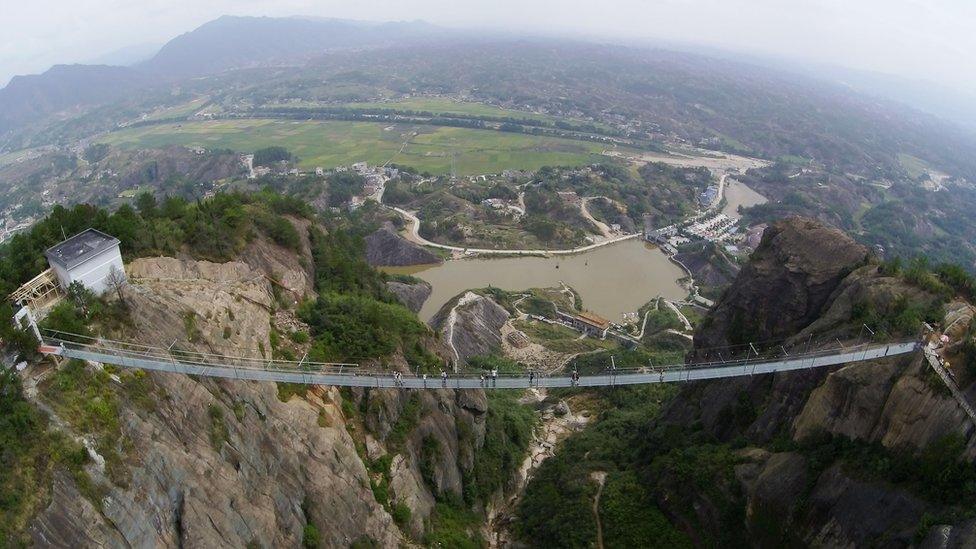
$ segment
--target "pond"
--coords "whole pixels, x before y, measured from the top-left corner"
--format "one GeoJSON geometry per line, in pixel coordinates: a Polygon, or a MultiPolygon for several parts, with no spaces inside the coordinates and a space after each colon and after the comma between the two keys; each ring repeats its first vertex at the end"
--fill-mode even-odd
{"type": "Polygon", "coordinates": [[[762,195],[748,187],[744,184],[735,180],[730,177],[727,181],[725,192],[726,205],[723,208],[722,212],[733,219],[739,219],[743,216],[738,212],[739,207],[748,208],[757,205],[766,203],[768,200],[762,195]]]}
{"type": "Polygon", "coordinates": [[[489,258],[479,257],[447,261],[438,265],[422,265],[407,267],[383,268],[386,272],[413,275],[432,284],[432,294],[418,315],[426,322],[448,301],[465,290],[492,286],[511,291],[523,290],[535,287],[558,287],[561,281],[579,292],[585,309],[595,312],[615,322],[621,321],[623,312],[634,312],[645,303],[658,296],[670,299],[683,299],[688,293],[677,281],[687,274],[670,260],[659,250],[636,238],[570,256],[489,258]]]}

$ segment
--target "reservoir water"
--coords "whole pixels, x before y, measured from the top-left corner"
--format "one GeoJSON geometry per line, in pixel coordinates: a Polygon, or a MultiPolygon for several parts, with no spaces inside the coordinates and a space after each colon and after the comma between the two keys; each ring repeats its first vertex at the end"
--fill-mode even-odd
{"type": "Polygon", "coordinates": [[[676,281],[687,274],[673,263],[659,250],[638,239],[633,239],[570,256],[485,258],[472,258],[446,261],[442,264],[405,267],[383,268],[386,272],[413,275],[432,284],[432,294],[418,315],[426,322],[449,300],[465,290],[492,286],[506,290],[514,291],[537,287],[557,287],[560,281],[574,288],[581,296],[584,308],[619,323],[623,313],[636,311],[641,305],[658,296],[670,299],[683,299],[688,292],[676,281]]]}
{"type": "Polygon", "coordinates": [[[737,212],[740,206],[746,208],[765,203],[768,201],[765,197],[740,182],[736,181],[730,177],[725,189],[725,194],[726,204],[723,208],[722,212],[733,219],[740,219],[742,215],[737,212]]]}

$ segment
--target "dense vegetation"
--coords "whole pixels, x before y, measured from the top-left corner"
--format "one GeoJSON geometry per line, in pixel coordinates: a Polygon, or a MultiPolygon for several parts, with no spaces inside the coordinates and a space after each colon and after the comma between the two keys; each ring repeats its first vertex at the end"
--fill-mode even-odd
{"type": "Polygon", "coordinates": [[[254,152],[253,163],[256,166],[270,166],[277,162],[288,161],[292,160],[292,155],[288,150],[283,147],[277,146],[272,146],[259,149],[254,152]]]}
{"type": "Polygon", "coordinates": [[[501,391],[488,393],[488,409],[485,430],[484,444],[475,456],[474,466],[469,477],[464,479],[464,500],[470,504],[486,501],[498,490],[504,487],[514,472],[521,464],[531,437],[536,418],[534,410],[517,402],[520,394],[510,391],[501,391]]]}
{"type": "Polygon", "coordinates": [[[328,181],[328,192],[329,196],[328,201],[331,206],[340,206],[349,202],[352,197],[362,193],[363,187],[365,180],[361,175],[351,172],[340,172],[329,176],[328,181]]]}
{"type": "Polygon", "coordinates": [[[535,546],[586,547],[595,544],[596,520],[592,509],[598,486],[591,476],[595,471],[608,473],[600,504],[600,514],[604,519],[605,545],[615,547],[628,547],[637,538],[643,546],[671,547],[677,545],[690,545],[687,538],[668,522],[643,482],[638,482],[634,475],[638,463],[645,464],[659,455],[662,465],[669,447],[651,448],[640,440],[647,436],[648,425],[656,416],[662,403],[673,394],[674,388],[667,386],[648,386],[605,391],[599,394],[603,407],[597,423],[565,441],[556,455],[544,462],[527,488],[518,510],[519,520],[516,524],[520,536],[535,546]]]}
{"type": "Polygon", "coordinates": [[[965,184],[938,191],[925,189],[920,182],[895,179],[883,182],[884,186],[868,184],[848,175],[833,174],[821,169],[810,169],[807,164],[782,161],[765,168],[751,170],[739,179],[768,198],[769,202],[745,210],[745,220],[750,224],[765,222],[796,214],[817,218],[843,229],[865,244],[882,246],[888,256],[913,257],[921,252],[938,262],[946,261],[962,265],[972,272],[976,272],[976,223],[970,213],[976,200],[976,191],[965,184]]]}
{"type": "MultiPolygon", "coordinates": [[[[789,520],[802,520],[803,506],[821,473],[838,464],[853,478],[882,483],[920,498],[930,511],[918,526],[923,535],[931,525],[954,521],[975,514],[976,474],[963,458],[966,443],[958,436],[943,437],[918,454],[839,436],[815,436],[798,443],[783,435],[765,446],[773,452],[797,452],[806,459],[809,480],[794,516],[782,516],[772,521],[758,514],[746,520],[745,503],[732,470],[742,460],[735,451],[756,443],[741,435],[729,441],[718,440],[700,428],[662,422],[656,415],[677,389],[670,386],[608,390],[598,395],[602,410],[596,423],[566,441],[557,454],[542,465],[528,487],[519,508],[518,531],[525,541],[538,545],[584,547],[594,545],[597,527],[592,505],[599,489],[594,473],[607,473],[599,504],[605,547],[656,546],[748,546],[749,536],[760,535],[774,546],[796,543],[789,520]],[[667,502],[667,517],[661,509],[661,502],[667,502]],[[745,524],[753,525],[756,531],[742,529],[745,524]]],[[[747,398],[740,398],[727,413],[737,430],[745,430],[760,412],[747,398]]]]}
{"type": "Polygon", "coordinates": [[[300,235],[282,215],[308,215],[308,206],[298,200],[268,192],[252,193],[219,193],[210,199],[190,202],[178,197],[165,197],[160,204],[150,193],[139,195],[135,208],[124,204],[114,212],[96,206],[81,204],[68,209],[57,205],[46,218],[38,222],[28,231],[16,235],[0,247],[0,292],[6,294],[48,267],[43,251],[69,236],[91,227],[119,238],[123,255],[128,258],[152,255],[174,255],[181,251],[202,259],[225,261],[237,258],[247,243],[259,232],[284,246],[297,250],[300,235]]]}
{"type": "Polygon", "coordinates": [[[308,357],[314,361],[347,361],[360,362],[389,356],[400,350],[413,369],[435,372],[443,363],[426,348],[425,340],[433,336],[428,327],[421,322],[386,289],[385,281],[388,277],[369,266],[364,259],[362,235],[364,227],[335,228],[327,233],[314,228],[310,232],[317,298],[302,305],[298,313],[310,326],[313,338],[308,357]]]}

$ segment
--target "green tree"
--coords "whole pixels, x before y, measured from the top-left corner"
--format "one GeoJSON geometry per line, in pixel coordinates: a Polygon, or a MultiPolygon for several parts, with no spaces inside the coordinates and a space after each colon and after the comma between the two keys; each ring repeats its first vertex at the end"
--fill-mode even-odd
{"type": "Polygon", "coordinates": [[[255,151],[254,154],[253,164],[256,166],[269,166],[276,162],[293,160],[292,154],[285,148],[278,146],[270,146],[255,151]]]}
{"type": "Polygon", "coordinates": [[[148,191],[142,191],[136,198],[136,207],[143,218],[148,219],[155,217],[157,214],[157,202],[153,193],[148,191]]]}

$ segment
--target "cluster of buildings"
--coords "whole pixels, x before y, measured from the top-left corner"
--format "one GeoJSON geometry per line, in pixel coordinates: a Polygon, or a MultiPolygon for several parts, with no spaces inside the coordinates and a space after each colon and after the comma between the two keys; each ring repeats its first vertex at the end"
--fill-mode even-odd
{"type": "MultiPolygon", "coordinates": [[[[652,229],[645,224],[645,240],[655,244],[670,256],[677,253],[679,247],[693,241],[706,241],[723,245],[727,251],[734,254],[739,252],[738,244],[746,238],[739,233],[737,221],[722,213],[716,213],[706,212],[684,222],[657,229],[652,229]]],[[[758,234],[761,235],[761,229],[758,234]]]]}
{"type": "Polygon", "coordinates": [[[731,238],[737,231],[737,222],[733,219],[723,213],[719,213],[702,220],[691,224],[684,228],[684,233],[696,239],[714,242],[724,242],[731,238]]]}
{"type": "Polygon", "coordinates": [[[689,241],[689,239],[679,234],[679,226],[676,224],[658,229],[650,229],[645,226],[645,240],[658,246],[668,255],[675,255],[677,252],[677,247],[689,241]]]}
{"type": "Polygon", "coordinates": [[[365,161],[356,163],[351,166],[352,171],[364,177],[365,181],[364,186],[364,197],[373,199],[380,203],[386,182],[399,176],[399,169],[390,167],[378,166],[370,167],[365,161]]]}
{"type": "MultiPolygon", "coordinates": [[[[656,244],[669,255],[674,255],[679,247],[690,242],[703,240],[724,245],[735,248],[734,244],[738,242],[741,238],[736,220],[722,213],[700,215],[684,223],[671,225],[660,229],[645,229],[645,240],[656,244]]],[[[737,253],[738,248],[729,252],[737,253]]]]}
{"type": "Polygon", "coordinates": [[[700,193],[698,197],[699,203],[702,208],[709,208],[715,206],[719,195],[719,187],[713,184],[708,186],[705,190],[700,193]]]}
{"type": "Polygon", "coordinates": [[[507,200],[499,198],[490,198],[482,200],[482,205],[498,212],[506,212],[511,214],[514,218],[517,221],[526,214],[524,210],[515,200],[507,200]]]}
{"type": "Polygon", "coordinates": [[[10,210],[12,211],[0,213],[0,245],[9,238],[18,232],[27,229],[35,223],[36,219],[32,216],[18,220],[14,218],[12,214],[15,207],[10,210]]]}

